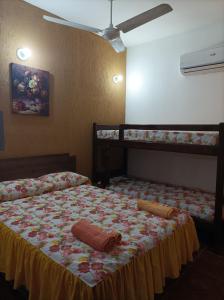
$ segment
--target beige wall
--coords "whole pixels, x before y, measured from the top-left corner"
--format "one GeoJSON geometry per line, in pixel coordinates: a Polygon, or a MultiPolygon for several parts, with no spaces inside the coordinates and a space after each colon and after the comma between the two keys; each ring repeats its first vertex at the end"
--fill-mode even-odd
{"type": "Polygon", "coordinates": [[[79,172],[90,175],[91,169],[91,150],[92,122],[113,123],[119,123],[124,122],[125,81],[121,84],[115,85],[112,81],[113,74],[122,73],[125,77],[125,54],[116,54],[106,42],[92,34],[54,24],[48,23],[42,19],[43,11],[19,0],[0,0],[0,108],[4,113],[5,139],[5,151],[0,152],[0,158],[26,156],[67,152],[77,155],[77,168],[79,172]],[[49,71],[51,75],[50,90],[50,117],[45,117],[16,115],[11,113],[9,69],[10,62],[23,63],[16,58],[16,48],[28,46],[32,51],[32,58],[24,64],[49,71]]]}

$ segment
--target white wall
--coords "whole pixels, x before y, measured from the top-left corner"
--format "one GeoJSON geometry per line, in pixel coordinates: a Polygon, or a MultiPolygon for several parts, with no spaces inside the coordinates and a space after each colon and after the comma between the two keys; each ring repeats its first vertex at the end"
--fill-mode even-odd
{"type": "MultiPolygon", "coordinates": [[[[154,41],[150,43],[129,48],[127,54],[127,72],[126,123],[146,123],[150,124],[157,123],[216,123],[224,121],[224,72],[185,76],[182,75],[179,70],[180,56],[185,53],[199,50],[220,43],[224,42],[224,23],[175,36],[159,40],[154,41]]],[[[207,190],[214,190],[216,166],[216,158],[200,157],[196,156],[170,153],[132,150],[129,156],[129,173],[136,176],[190,186],[194,186],[203,188],[207,190]]]]}

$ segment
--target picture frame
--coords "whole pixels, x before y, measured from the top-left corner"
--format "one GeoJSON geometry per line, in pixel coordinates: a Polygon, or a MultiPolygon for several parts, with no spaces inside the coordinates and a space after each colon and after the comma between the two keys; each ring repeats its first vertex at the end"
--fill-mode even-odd
{"type": "Polygon", "coordinates": [[[28,115],[49,116],[49,72],[42,70],[15,63],[10,63],[11,89],[12,112],[16,114],[28,115]]]}

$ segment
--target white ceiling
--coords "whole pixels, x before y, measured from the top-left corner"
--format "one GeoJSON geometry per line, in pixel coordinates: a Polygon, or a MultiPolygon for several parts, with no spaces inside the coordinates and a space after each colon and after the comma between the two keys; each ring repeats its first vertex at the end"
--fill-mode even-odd
{"type": "MultiPolygon", "coordinates": [[[[153,0],[114,0],[114,12],[113,21],[114,25],[118,24],[123,21],[162,3],[169,3],[173,8],[173,12],[152,21],[126,34],[122,34],[122,39],[128,47],[173,35],[188,31],[214,23],[222,21],[224,22],[224,0],[153,0]]],[[[100,28],[101,29],[108,27],[109,21],[109,10],[110,5],[108,0],[23,0],[29,3],[68,20],[100,28]]]]}

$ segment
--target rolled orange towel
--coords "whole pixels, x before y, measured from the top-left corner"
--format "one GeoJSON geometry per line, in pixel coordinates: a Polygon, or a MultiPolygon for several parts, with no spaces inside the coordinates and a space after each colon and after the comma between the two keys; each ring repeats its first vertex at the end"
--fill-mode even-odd
{"type": "Polygon", "coordinates": [[[122,237],[120,233],[113,231],[109,233],[105,231],[101,228],[93,224],[86,220],[82,219],[72,226],[71,233],[77,238],[95,249],[99,251],[107,252],[111,250],[115,245],[119,243],[122,237]]]}
{"type": "Polygon", "coordinates": [[[144,210],[158,216],[169,219],[177,215],[178,211],[178,209],[176,208],[167,206],[154,201],[137,200],[137,205],[139,210],[144,210]]]}

